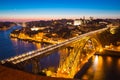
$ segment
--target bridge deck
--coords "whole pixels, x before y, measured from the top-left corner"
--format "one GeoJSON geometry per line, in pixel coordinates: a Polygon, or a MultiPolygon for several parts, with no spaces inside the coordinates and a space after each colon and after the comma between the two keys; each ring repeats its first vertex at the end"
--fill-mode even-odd
{"type": "Polygon", "coordinates": [[[77,80],[75,79],[71,79],[59,78],[55,78],[51,77],[41,76],[35,75],[21,71],[13,69],[6,67],[0,65],[0,80],[77,80]]]}
{"type": "Polygon", "coordinates": [[[92,35],[100,31],[103,31],[107,29],[108,28],[104,28],[102,29],[96,30],[91,32],[80,35],[76,37],[71,38],[67,40],[65,40],[65,41],[58,44],[51,45],[44,48],[43,48],[33,51],[26,53],[16,56],[13,57],[5,60],[2,60],[1,63],[3,64],[7,62],[12,62],[10,63],[16,64],[26,61],[27,61],[35,57],[42,55],[44,55],[48,52],[56,49],[63,46],[73,42],[82,38],[86,36],[92,35]]]}

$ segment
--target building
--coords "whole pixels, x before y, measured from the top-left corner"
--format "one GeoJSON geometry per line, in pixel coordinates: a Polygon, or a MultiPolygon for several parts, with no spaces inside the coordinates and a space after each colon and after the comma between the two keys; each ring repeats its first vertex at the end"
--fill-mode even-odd
{"type": "Polygon", "coordinates": [[[74,21],[74,26],[78,26],[82,24],[83,23],[81,19],[77,19],[75,20],[74,21]]]}
{"type": "Polygon", "coordinates": [[[24,21],[22,24],[22,27],[26,27],[26,23],[24,21]]]}

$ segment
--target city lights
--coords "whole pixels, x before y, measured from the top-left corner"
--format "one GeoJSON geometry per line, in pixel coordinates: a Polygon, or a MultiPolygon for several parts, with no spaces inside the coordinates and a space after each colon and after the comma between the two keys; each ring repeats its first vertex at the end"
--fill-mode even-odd
{"type": "Polygon", "coordinates": [[[59,79],[60,80],[70,80],[74,79],[83,80],[120,80],[120,0],[92,0],[94,1],[86,0],[1,0],[0,3],[0,80],[55,80],[59,79]]]}

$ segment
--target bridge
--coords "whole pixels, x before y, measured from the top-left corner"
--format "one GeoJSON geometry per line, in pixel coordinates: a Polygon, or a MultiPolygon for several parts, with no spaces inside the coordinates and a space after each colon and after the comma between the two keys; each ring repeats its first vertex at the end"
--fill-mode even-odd
{"type": "Polygon", "coordinates": [[[98,34],[103,31],[107,29],[108,28],[104,28],[102,29],[101,29],[87,33],[80,35],[79,36],[68,39],[63,42],[56,44],[52,45],[36,50],[32,51],[19,55],[6,59],[1,61],[1,64],[5,65],[9,65],[8,64],[12,66],[13,67],[20,69],[27,65],[28,64],[32,63],[33,66],[32,67],[34,73],[38,73],[40,69],[39,70],[40,66],[40,58],[47,56],[49,56],[53,51],[61,49],[64,50],[64,49],[68,51],[67,52],[66,56],[64,56],[60,55],[61,61],[60,59],[58,70],[55,72],[57,73],[50,76],[56,77],[60,77],[73,78],[74,76],[82,67],[88,60],[89,58],[95,54],[95,52],[99,51],[101,48],[102,47],[100,43],[99,44],[99,40],[97,40],[96,35],[97,34],[98,34]]]}

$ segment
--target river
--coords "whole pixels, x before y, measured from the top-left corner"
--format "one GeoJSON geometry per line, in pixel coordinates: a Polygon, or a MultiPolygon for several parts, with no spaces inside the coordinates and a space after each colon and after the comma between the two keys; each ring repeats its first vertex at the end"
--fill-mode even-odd
{"type": "Polygon", "coordinates": [[[10,38],[8,35],[4,34],[8,32],[4,31],[0,31],[0,60],[1,60],[12,57],[13,56],[21,54],[29,51],[37,49],[37,46],[32,43],[30,43],[23,41],[13,38],[10,38]]]}

